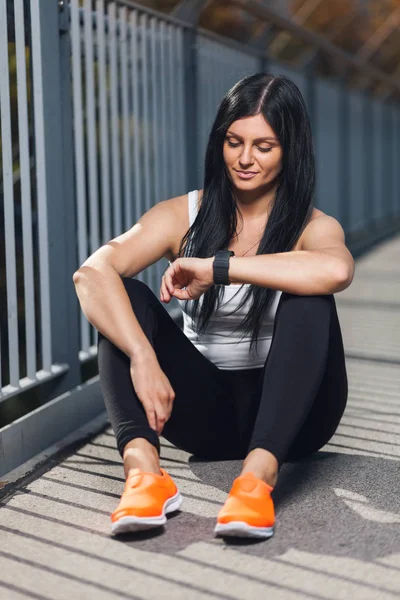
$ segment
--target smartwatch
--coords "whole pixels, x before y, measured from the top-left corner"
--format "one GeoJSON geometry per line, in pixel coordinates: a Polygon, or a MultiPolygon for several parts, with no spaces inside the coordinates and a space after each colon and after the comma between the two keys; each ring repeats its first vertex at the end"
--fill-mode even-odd
{"type": "Polygon", "coordinates": [[[229,270],[229,261],[230,257],[235,255],[233,251],[227,250],[218,250],[215,255],[213,263],[213,276],[215,285],[230,285],[228,274],[229,270]]]}

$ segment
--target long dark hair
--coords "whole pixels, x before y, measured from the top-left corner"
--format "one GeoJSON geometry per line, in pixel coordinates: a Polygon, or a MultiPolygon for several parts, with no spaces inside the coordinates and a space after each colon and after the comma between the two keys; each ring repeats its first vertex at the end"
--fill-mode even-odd
{"type": "MultiPolygon", "coordinates": [[[[233,121],[261,113],[278,138],[283,151],[281,172],[278,177],[278,183],[275,197],[257,253],[262,254],[289,252],[295,245],[308,222],[312,212],[315,187],[315,164],[311,128],[306,106],[301,93],[295,83],[286,77],[261,72],[243,78],[230,89],[221,102],[208,139],[205,160],[204,190],[201,205],[195,220],[181,241],[177,256],[212,257],[218,249],[226,249],[236,232],[238,210],[235,193],[223,156],[223,147],[226,133],[233,121]]],[[[258,333],[265,313],[270,309],[276,293],[274,289],[250,285],[237,310],[252,296],[252,303],[245,318],[236,330],[243,330],[243,336],[252,332],[250,350],[258,341],[258,333]]],[[[203,296],[197,327],[199,335],[206,331],[208,322],[216,307],[221,305],[223,287],[211,286],[203,296]]],[[[191,300],[194,322],[200,306],[200,299],[191,300]]]]}

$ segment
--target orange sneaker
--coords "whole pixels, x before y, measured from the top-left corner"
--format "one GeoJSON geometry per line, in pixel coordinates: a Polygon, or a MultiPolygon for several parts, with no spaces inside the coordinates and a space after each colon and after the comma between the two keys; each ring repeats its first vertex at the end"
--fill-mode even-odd
{"type": "Polygon", "coordinates": [[[166,471],[161,468],[161,475],[149,472],[145,472],[137,468],[132,471],[125,483],[125,488],[118,506],[111,515],[112,525],[112,534],[145,530],[166,524],[166,514],[178,510],[182,502],[182,498],[175,483],[166,471]]]}
{"type": "Polygon", "coordinates": [[[275,519],[273,501],[270,494],[274,488],[257,477],[253,473],[249,472],[240,476],[235,479],[225,504],[219,512],[217,518],[217,522],[214,532],[220,536],[227,536],[267,538],[273,535],[275,519]]]}

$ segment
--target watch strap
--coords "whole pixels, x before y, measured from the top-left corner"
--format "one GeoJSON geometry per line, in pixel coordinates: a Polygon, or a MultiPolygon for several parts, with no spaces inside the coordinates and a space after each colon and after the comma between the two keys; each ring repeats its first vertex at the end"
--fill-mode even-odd
{"type": "Polygon", "coordinates": [[[234,251],[228,250],[218,250],[215,255],[213,263],[213,269],[214,285],[230,285],[229,276],[229,261],[230,257],[235,255],[234,251]]]}

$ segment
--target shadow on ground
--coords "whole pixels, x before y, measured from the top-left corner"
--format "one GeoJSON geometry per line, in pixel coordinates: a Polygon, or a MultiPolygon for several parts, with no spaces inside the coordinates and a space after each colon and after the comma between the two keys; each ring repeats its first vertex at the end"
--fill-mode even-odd
{"type": "MultiPolygon", "coordinates": [[[[266,557],[273,557],[294,549],[312,553],[350,557],[362,560],[374,560],[400,551],[400,503],[398,491],[399,479],[399,462],[363,456],[354,456],[320,451],[311,457],[299,461],[283,464],[278,483],[273,493],[276,510],[276,528],[274,538],[262,541],[233,540],[225,542],[213,534],[215,519],[196,515],[182,511],[169,517],[167,527],[150,534],[124,536],[119,540],[153,552],[175,553],[196,542],[203,541],[227,544],[243,552],[266,557]]],[[[189,467],[199,480],[195,485],[207,484],[228,493],[233,479],[240,474],[241,461],[204,461],[192,456],[189,460],[189,467]]]]}

